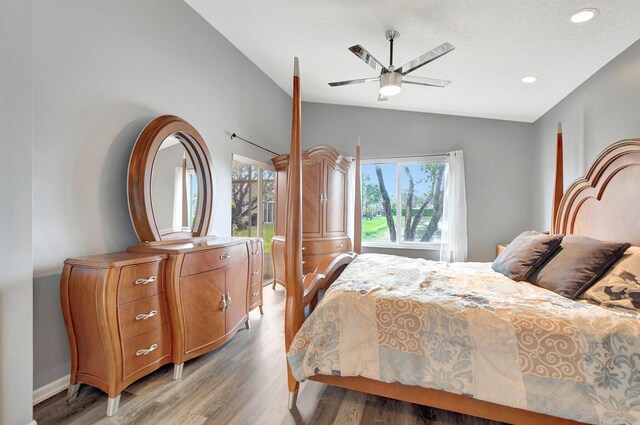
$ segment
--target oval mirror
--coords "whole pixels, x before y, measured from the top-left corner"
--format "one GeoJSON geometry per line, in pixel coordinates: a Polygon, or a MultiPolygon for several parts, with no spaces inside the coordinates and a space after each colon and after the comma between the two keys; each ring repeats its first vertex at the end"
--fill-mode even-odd
{"type": "Polygon", "coordinates": [[[133,224],[139,239],[145,242],[187,238],[207,235],[209,228],[212,206],[212,191],[211,160],[205,144],[200,134],[190,124],[176,116],[161,116],[147,125],[138,138],[134,147],[129,165],[128,186],[129,207],[133,224]]]}

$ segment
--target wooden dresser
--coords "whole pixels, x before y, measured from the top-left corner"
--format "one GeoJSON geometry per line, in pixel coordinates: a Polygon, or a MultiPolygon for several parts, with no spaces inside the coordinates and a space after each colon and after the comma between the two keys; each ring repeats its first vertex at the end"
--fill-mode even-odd
{"type": "Polygon", "coordinates": [[[107,415],[111,416],[117,412],[121,392],[130,384],[167,363],[175,363],[174,379],[180,379],[184,362],[208,352],[224,344],[241,328],[249,327],[248,312],[257,307],[262,311],[262,277],[263,243],[261,239],[203,237],[186,241],[145,243],[130,248],[128,252],[109,254],[66,260],[61,281],[61,303],[71,349],[72,365],[69,398],[76,395],[80,384],[89,384],[105,391],[109,396],[107,415]]]}
{"type": "MultiPolygon", "coordinates": [[[[347,234],[347,214],[348,172],[352,160],[341,155],[335,148],[325,145],[319,145],[302,152],[302,178],[303,266],[303,273],[312,273],[324,258],[353,250],[351,240],[347,234]]],[[[287,180],[288,155],[281,155],[272,159],[276,172],[276,209],[275,234],[272,244],[272,253],[274,265],[274,285],[278,283],[284,286],[284,259],[287,180]]]]}
{"type": "Polygon", "coordinates": [[[204,237],[181,243],[161,242],[142,244],[129,248],[130,251],[167,255],[166,270],[167,292],[173,339],[173,361],[176,365],[175,379],[180,378],[184,362],[210,351],[225,343],[243,326],[249,328],[248,311],[262,305],[262,294],[261,287],[263,244],[262,239],[234,238],[212,238],[204,237]]]}
{"type": "Polygon", "coordinates": [[[205,142],[195,128],[178,116],[165,115],[152,120],[139,135],[129,161],[127,195],[132,224],[141,243],[125,252],[66,260],[61,279],[61,304],[70,344],[72,361],[68,399],[76,397],[80,384],[90,384],[108,393],[107,416],[117,413],[121,393],[129,384],[168,363],[174,363],[174,379],[181,379],[184,362],[211,351],[228,341],[242,327],[250,328],[248,313],[258,306],[262,314],[263,240],[256,238],[219,238],[208,235],[213,213],[213,188],[212,161],[205,142]]]}

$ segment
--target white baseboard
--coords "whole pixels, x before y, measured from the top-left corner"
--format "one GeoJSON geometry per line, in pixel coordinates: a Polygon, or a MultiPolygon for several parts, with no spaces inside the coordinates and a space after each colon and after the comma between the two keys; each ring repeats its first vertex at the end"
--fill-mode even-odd
{"type": "MultiPolygon", "coordinates": [[[[56,380],[37,389],[33,391],[33,406],[55,395],[64,390],[68,387],[70,380],[70,375],[68,374],[56,380]]],[[[36,425],[35,421],[28,425],[36,425]]]]}
{"type": "Polygon", "coordinates": [[[37,425],[37,422],[35,420],[31,420],[27,425],[37,425]]]}

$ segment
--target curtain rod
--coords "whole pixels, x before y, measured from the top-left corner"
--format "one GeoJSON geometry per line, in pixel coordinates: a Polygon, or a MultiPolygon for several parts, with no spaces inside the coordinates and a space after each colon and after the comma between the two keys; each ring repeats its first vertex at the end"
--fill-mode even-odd
{"type": "Polygon", "coordinates": [[[277,153],[261,146],[248,140],[243,138],[239,136],[235,133],[234,132],[231,136],[231,139],[237,138],[241,140],[258,148],[277,156],[281,155],[277,153]]]}
{"type": "Polygon", "coordinates": [[[405,155],[386,157],[363,157],[362,160],[369,160],[388,159],[392,159],[413,158],[434,157],[442,157],[440,156],[449,157],[451,153],[438,153],[440,154],[416,155],[405,155]]]}

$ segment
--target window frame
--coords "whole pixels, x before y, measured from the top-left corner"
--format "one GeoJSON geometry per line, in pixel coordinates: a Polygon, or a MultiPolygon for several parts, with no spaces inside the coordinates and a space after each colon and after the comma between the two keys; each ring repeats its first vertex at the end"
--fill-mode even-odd
{"type": "MultiPolygon", "coordinates": [[[[263,203],[263,173],[260,172],[257,179],[255,180],[258,188],[257,205],[257,222],[256,231],[257,235],[263,235],[263,218],[264,212],[262,207],[263,203]]],[[[258,168],[262,170],[267,170],[275,173],[275,166],[246,157],[236,154],[232,154],[232,165],[234,160],[235,161],[258,168]]],[[[249,225],[251,229],[251,219],[249,219],[249,225]]],[[[232,185],[233,183],[233,177],[232,179],[232,185]]]]}
{"type": "MultiPolygon", "coordinates": [[[[376,248],[405,249],[435,251],[440,251],[442,246],[442,242],[411,242],[401,241],[402,235],[401,219],[402,213],[402,165],[421,163],[447,162],[448,154],[435,154],[433,155],[428,155],[408,156],[363,158],[361,161],[362,165],[367,164],[396,164],[396,214],[394,219],[396,230],[396,242],[385,242],[365,241],[362,237],[362,246],[376,248]]],[[[359,177],[362,179],[362,169],[359,177]]],[[[363,217],[360,217],[361,222],[363,217]]]]}

